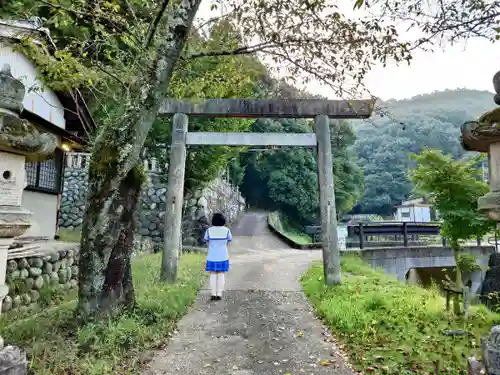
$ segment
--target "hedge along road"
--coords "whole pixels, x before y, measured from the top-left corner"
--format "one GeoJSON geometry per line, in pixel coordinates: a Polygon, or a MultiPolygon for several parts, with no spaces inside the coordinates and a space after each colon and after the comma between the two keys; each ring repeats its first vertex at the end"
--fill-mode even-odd
{"type": "Polygon", "coordinates": [[[267,226],[267,212],[249,212],[244,214],[232,228],[234,241],[230,248],[231,267],[226,279],[226,289],[222,301],[210,302],[210,291],[208,287],[202,290],[193,309],[180,321],[176,332],[166,348],[156,353],[143,375],[177,374],[184,375],[233,375],[280,374],[353,375],[325,327],[315,318],[298,281],[303,272],[311,265],[312,261],[321,258],[321,250],[295,250],[290,248],[270,232],[267,226]]]}

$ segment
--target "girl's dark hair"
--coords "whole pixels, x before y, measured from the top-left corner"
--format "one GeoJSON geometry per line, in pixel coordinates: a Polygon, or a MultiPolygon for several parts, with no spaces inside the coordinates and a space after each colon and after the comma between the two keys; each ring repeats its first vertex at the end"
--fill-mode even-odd
{"type": "Polygon", "coordinates": [[[215,213],[212,218],[212,225],[215,226],[223,226],[226,224],[226,220],[224,216],[220,213],[215,213]]]}

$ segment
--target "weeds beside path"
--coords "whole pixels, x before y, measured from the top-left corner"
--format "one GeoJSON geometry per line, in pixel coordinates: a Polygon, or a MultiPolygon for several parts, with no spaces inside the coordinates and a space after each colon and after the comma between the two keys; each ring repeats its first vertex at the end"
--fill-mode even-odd
{"type": "Polygon", "coordinates": [[[72,316],[76,301],[68,301],[56,307],[40,313],[34,317],[17,321],[6,316],[0,320],[0,333],[9,344],[18,345],[26,349],[31,360],[31,369],[35,375],[116,375],[138,374],[138,369],[147,358],[148,350],[156,348],[165,343],[176,322],[186,313],[189,306],[195,301],[197,293],[205,278],[203,270],[203,255],[195,254],[186,254],[182,256],[178,281],[174,286],[159,282],[160,254],[138,257],[133,260],[133,274],[138,306],[136,311],[113,319],[81,327],[75,327],[72,321],[72,316]]]}
{"type": "Polygon", "coordinates": [[[374,374],[404,375],[409,374],[429,374],[456,375],[463,374],[467,366],[466,358],[480,352],[480,337],[486,335],[494,322],[500,322],[500,316],[488,311],[482,306],[472,307],[467,322],[444,311],[445,302],[436,290],[428,290],[404,284],[378,270],[373,269],[356,256],[344,256],[342,260],[343,276],[343,285],[331,287],[324,286],[322,265],[316,264],[303,276],[301,281],[306,295],[315,307],[317,313],[331,329],[343,346],[344,351],[349,357],[352,365],[359,371],[374,374]],[[471,335],[447,336],[443,331],[457,329],[467,331],[471,335]]]}

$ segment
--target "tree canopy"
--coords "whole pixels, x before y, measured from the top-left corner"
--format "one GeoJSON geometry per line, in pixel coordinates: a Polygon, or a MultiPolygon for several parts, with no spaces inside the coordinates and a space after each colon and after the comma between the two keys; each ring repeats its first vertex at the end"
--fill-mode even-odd
{"type": "Polygon", "coordinates": [[[365,181],[365,189],[362,197],[355,209],[356,212],[375,213],[385,216],[390,214],[393,206],[410,197],[413,186],[408,177],[408,171],[415,167],[415,162],[407,156],[411,153],[418,153],[427,148],[440,150],[456,159],[463,158],[466,154],[460,143],[460,126],[465,122],[476,118],[487,110],[491,109],[492,94],[488,92],[469,90],[450,90],[418,96],[407,100],[391,100],[378,105],[390,110],[393,118],[377,116],[364,123],[355,123],[357,137],[356,150],[360,165],[364,169],[365,181]]]}
{"type": "MultiPolygon", "coordinates": [[[[319,209],[319,199],[316,156],[314,150],[297,148],[283,148],[266,152],[249,152],[241,157],[241,164],[245,169],[245,173],[242,183],[242,192],[246,197],[249,204],[259,207],[280,209],[294,222],[298,224],[310,224],[318,221],[319,209]]],[[[352,147],[355,141],[355,134],[349,122],[331,120],[330,125],[332,136],[332,154],[334,169],[336,204],[339,216],[349,211],[358,199],[362,191],[363,174],[356,162],[356,157],[352,147]]],[[[313,132],[313,122],[304,120],[281,120],[259,119],[252,125],[252,131],[259,132],[291,132],[296,133],[313,132]]]]}

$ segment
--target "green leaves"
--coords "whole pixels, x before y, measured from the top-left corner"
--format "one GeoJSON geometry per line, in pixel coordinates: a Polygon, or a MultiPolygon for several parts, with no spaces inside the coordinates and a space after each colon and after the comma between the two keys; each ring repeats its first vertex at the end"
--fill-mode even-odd
{"type": "MultiPolygon", "coordinates": [[[[443,47],[448,44],[467,40],[471,38],[484,38],[494,42],[499,40],[498,23],[498,18],[500,14],[500,4],[493,0],[441,0],[438,6],[430,6],[425,0],[408,0],[404,1],[394,0],[372,0],[370,4],[379,9],[390,21],[397,22],[401,20],[411,20],[408,24],[409,30],[414,29],[418,30],[422,36],[412,43],[412,48],[432,48],[434,44],[443,47]]],[[[368,4],[362,0],[355,0],[355,9],[368,4]]],[[[375,13],[374,18],[379,15],[375,13]]]]}
{"type": "Polygon", "coordinates": [[[431,196],[436,209],[443,221],[441,233],[451,241],[456,243],[460,240],[465,240],[486,234],[494,228],[494,223],[477,211],[477,199],[489,191],[488,185],[481,180],[481,174],[477,167],[478,163],[477,157],[466,161],[454,161],[450,155],[443,155],[439,150],[426,150],[420,154],[411,156],[417,163],[417,168],[410,172],[410,178],[418,189],[431,196]]]}
{"type": "MultiPolygon", "coordinates": [[[[313,151],[299,148],[281,148],[271,152],[261,153],[250,153],[242,158],[242,163],[246,168],[246,174],[243,180],[242,190],[250,204],[268,208],[277,207],[296,223],[310,223],[316,221],[319,213],[319,199],[316,158],[313,151]]],[[[362,191],[362,182],[363,178],[361,169],[357,166],[355,154],[351,148],[355,140],[355,136],[351,125],[345,121],[331,121],[332,137],[332,147],[335,181],[335,188],[337,211],[339,216],[351,209],[358,199],[362,191]]],[[[297,133],[313,131],[311,122],[302,120],[282,120],[258,119],[252,126],[252,131],[263,132],[290,132],[297,133]]]]}
{"type": "Polygon", "coordinates": [[[355,3],[353,8],[354,10],[357,9],[361,8],[365,3],[365,1],[363,0],[355,0],[355,3]]]}
{"type": "MultiPolygon", "coordinates": [[[[169,97],[181,99],[229,98],[240,97],[254,97],[261,78],[265,71],[263,65],[251,56],[237,55],[236,56],[208,57],[183,60],[178,66],[168,92],[169,97]]],[[[243,170],[235,171],[239,167],[234,163],[242,149],[231,147],[205,147],[189,151],[186,167],[186,179],[185,184],[187,192],[199,187],[211,181],[227,168],[230,162],[235,173],[233,182],[236,183],[242,179],[243,170]]],[[[199,51],[210,50],[218,46],[224,48],[236,48],[238,44],[238,37],[231,25],[225,22],[212,24],[209,38],[194,34],[191,38],[187,49],[183,55],[187,56],[193,51],[199,51]]],[[[245,119],[225,118],[204,119],[190,118],[189,131],[235,132],[248,130],[252,124],[252,120],[245,119]]],[[[170,120],[157,119],[151,131],[146,146],[150,148],[156,157],[164,164],[167,155],[156,145],[169,144],[170,138],[171,124],[170,120]]]]}

